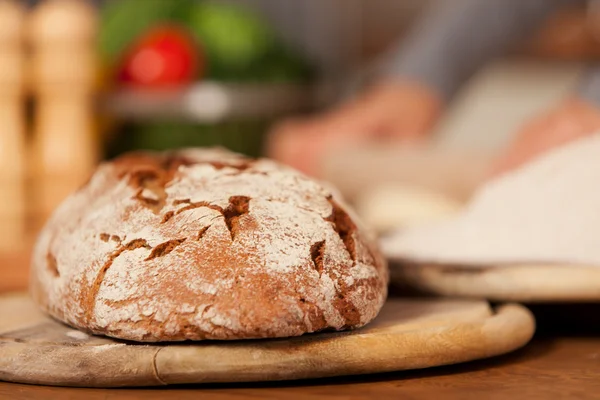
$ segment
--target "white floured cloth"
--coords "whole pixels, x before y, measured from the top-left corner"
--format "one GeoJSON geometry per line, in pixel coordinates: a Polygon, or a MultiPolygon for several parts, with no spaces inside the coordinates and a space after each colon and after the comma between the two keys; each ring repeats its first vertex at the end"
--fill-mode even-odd
{"type": "Polygon", "coordinates": [[[384,251],[390,259],[405,259],[417,261],[469,265],[484,265],[512,263],[562,263],[592,265],[600,267],[600,133],[574,142],[542,156],[521,168],[490,182],[479,191],[465,210],[458,217],[439,223],[401,231],[381,241],[384,251]]]}

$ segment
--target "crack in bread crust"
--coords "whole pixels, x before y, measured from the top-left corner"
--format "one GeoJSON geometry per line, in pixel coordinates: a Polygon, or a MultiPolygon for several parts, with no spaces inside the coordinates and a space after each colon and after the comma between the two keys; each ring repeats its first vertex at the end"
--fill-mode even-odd
{"type": "Polygon", "coordinates": [[[314,243],[311,247],[310,251],[311,255],[311,259],[314,265],[315,269],[319,274],[319,276],[322,274],[324,266],[323,265],[323,258],[325,250],[326,241],[321,241],[314,243]]]}
{"type": "Polygon", "coordinates": [[[229,198],[229,204],[227,208],[222,211],[225,221],[227,227],[230,233],[232,241],[234,240],[236,235],[239,228],[239,220],[241,217],[249,212],[249,206],[250,198],[245,196],[233,196],[229,198]]]}
{"type": "Polygon", "coordinates": [[[186,238],[180,239],[174,239],[160,244],[156,246],[152,249],[150,255],[143,261],[148,261],[157,258],[162,257],[170,253],[178,246],[185,242],[186,238]]]}
{"type": "Polygon", "coordinates": [[[332,208],[332,214],[325,219],[332,223],[335,231],[338,233],[353,261],[357,259],[355,239],[353,237],[354,233],[357,229],[355,224],[349,216],[337,202],[330,197],[328,200],[332,208]]]}
{"type": "MultiPolygon", "coordinates": [[[[132,187],[137,188],[134,198],[138,200],[142,204],[157,214],[164,208],[167,199],[166,188],[169,183],[174,179],[177,172],[181,166],[189,166],[199,164],[192,159],[173,153],[168,153],[162,157],[150,156],[138,153],[123,156],[113,161],[117,168],[119,177],[128,177],[128,182],[132,187]],[[153,197],[148,197],[149,193],[153,197]]],[[[213,162],[208,163],[216,168],[232,167],[242,171],[250,166],[250,164],[231,165],[213,162]]],[[[171,215],[165,219],[167,220],[174,215],[171,215]]]]}
{"type": "Polygon", "coordinates": [[[210,227],[210,225],[209,225],[200,229],[197,235],[196,239],[197,241],[201,240],[206,233],[207,231],[210,227]]]}
{"type": "Polygon", "coordinates": [[[188,205],[178,210],[175,214],[176,215],[193,209],[205,207],[217,211],[222,214],[226,225],[230,233],[231,239],[233,241],[239,228],[239,218],[248,213],[250,198],[245,196],[233,196],[229,198],[229,205],[225,208],[206,202],[183,202],[177,204],[188,204],[188,205]]]}
{"type": "Polygon", "coordinates": [[[218,170],[226,168],[231,168],[235,169],[239,172],[242,172],[248,169],[253,165],[253,161],[245,160],[241,161],[243,162],[237,163],[226,162],[216,161],[212,161],[208,163],[214,167],[214,168],[218,170]]]}
{"type": "Polygon", "coordinates": [[[100,288],[107,272],[117,258],[126,251],[130,251],[141,248],[151,249],[146,240],[142,239],[134,239],[118,249],[109,255],[109,258],[100,269],[92,285],[85,288],[87,292],[82,296],[85,313],[84,319],[88,322],[92,320],[96,303],[96,299],[100,288]]]}

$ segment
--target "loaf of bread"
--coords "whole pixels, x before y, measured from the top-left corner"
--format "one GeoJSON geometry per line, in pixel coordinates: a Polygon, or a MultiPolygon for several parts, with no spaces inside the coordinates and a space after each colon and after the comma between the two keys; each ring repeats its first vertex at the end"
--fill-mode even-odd
{"type": "Polygon", "coordinates": [[[143,342],[216,339],[221,340],[286,337],[324,330],[343,330],[363,326],[376,317],[386,298],[388,278],[387,266],[370,233],[363,228],[337,195],[331,190],[293,170],[266,159],[253,160],[219,149],[191,149],[168,153],[132,153],[101,165],[89,181],[57,209],[41,233],[35,248],[32,263],[31,294],[41,308],[58,320],[87,332],[143,342]]]}

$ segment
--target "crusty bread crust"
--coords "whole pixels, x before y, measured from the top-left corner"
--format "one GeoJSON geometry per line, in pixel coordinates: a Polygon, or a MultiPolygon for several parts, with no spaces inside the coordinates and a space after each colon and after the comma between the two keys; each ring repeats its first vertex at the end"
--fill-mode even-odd
{"type": "Polygon", "coordinates": [[[268,160],[253,160],[220,150],[186,150],[172,153],[133,153],[101,165],[87,184],[67,199],[55,212],[41,233],[34,252],[31,279],[31,293],[41,308],[57,319],[85,331],[123,339],[147,342],[216,339],[221,340],[294,336],[327,329],[340,330],[360,327],[375,318],[386,298],[388,278],[387,266],[372,237],[348,211],[339,198],[324,186],[290,169],[268,160]]]}

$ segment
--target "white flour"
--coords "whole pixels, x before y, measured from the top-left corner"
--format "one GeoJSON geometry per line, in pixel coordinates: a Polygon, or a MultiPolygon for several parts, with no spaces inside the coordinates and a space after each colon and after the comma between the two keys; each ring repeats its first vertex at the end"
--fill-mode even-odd
{"type": "Polygon", "coordinates": [[[594,265],[600,267],[600,133],[558,149],[509,174],[489,183],[480,190],[463,213],[451,220],[399,232],[383,241],[384,252],[391,258],[428,262],[457,263],[464,265],[485,265],[509,263],[560,263],[594,265]]]}

